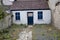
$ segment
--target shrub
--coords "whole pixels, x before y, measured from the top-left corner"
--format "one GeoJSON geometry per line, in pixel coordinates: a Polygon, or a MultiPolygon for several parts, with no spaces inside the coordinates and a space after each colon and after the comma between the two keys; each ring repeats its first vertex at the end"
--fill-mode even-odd
{"type": "Polygon", "coordinates": [[[8,35],[7,33],[3,35],[3,39],[9,39],[11,37],[9,33],[8,35]]]}
{"type": "Polygon", "coordinates": [[[6,14],[6,12],[5,12],[3,7],[1,5],[0,7],[0,19],[4,18],[6,14]]]}

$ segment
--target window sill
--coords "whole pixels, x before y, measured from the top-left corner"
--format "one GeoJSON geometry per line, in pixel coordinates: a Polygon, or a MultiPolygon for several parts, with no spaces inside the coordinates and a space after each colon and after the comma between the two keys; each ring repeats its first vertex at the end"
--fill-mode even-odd
{"type": "Polygon", "coordinates": [[[17,21],[21,21],[19,20],[14,20],[17,21]]]}
{"type": "Polygon", "coordinates": [[[37,19],[40,21],[45,21],[42,19],[37,19]]]}

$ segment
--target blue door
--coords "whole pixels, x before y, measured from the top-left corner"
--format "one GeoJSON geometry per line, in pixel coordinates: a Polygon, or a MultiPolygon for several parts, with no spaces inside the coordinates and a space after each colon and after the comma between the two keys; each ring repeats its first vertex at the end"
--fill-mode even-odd
{"type": "Polygon", "coordinates": [[[33,25],[33,12],[28,12],[27,15],[28,25],[33,25]]]}

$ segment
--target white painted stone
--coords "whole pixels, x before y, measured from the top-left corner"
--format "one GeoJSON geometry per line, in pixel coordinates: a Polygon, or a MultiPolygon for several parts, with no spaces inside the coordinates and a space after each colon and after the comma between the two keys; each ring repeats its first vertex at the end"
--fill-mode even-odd
{"type": "Polygon", "coordinates": [[[30,27],[34,27],[31,25],[27,26],[30,27]]]}
{"type": "Polygon", "coordinates": [[[19,39],[16,40],[32,40],[32,31],[27,32],[25,29],[24,31],[22,31],[19,35],[19,39]]]}
{"type": "Polygon", "coordinates": [[[6,10],[7,13],[10,13],[10,10],[6,10]]]}
{"type": "Polygon", "coordinates": [[[12,5],[14,3],[9,0],[3,0],[3,4],[6,5],[12,5]]]}
{"type": "Polygon", "coordinates": [[[28,10],[26,11],[12,11],[13,17],[13,23],[18,24],[26,24],[27,26],[28,22],[27,17],[27,12],[33,12],[33,23],[36,24],[47,24],[51,23],[51,11],[49,10],[28,10]],[[38,11],[42,11],[43,13],[43,19],[42,20],[38,20],[38,11]],[[15,14],[16,12],[20,12],[20,20],[16,20],[15,18],[15,14]]]}

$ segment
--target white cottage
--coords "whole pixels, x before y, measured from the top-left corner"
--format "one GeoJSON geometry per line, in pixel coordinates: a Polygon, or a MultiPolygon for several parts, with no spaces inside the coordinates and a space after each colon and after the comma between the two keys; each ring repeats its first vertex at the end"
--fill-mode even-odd
{"type": "MultiPolygon", "coordinates": [[[[24,24],[28,25],[41,24],[50,24],[51,22],[51,10],[49,9],[48,2],[45,0],[14,0],[14,1],[10,7],[10,10],[13,16],[13,23],[18,24],[24,24]]],[[[10,0],[10,1],[11,1],[12,0],[10,0]]]]}

